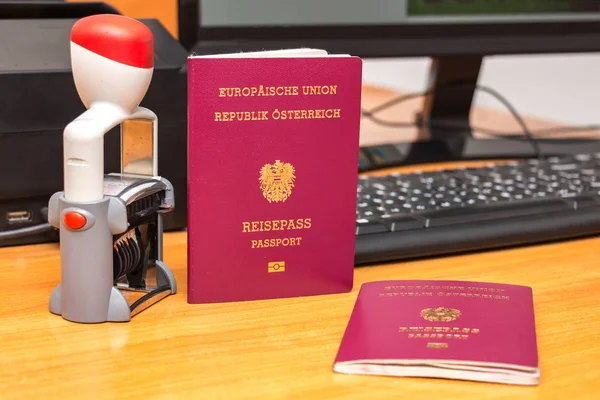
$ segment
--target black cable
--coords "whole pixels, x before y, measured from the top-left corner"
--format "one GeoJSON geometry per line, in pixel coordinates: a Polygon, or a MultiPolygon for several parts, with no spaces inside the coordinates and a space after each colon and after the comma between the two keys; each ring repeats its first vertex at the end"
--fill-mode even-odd
{"type": "Polygon", "coordinates": [[[363,110],[362,115],[371,119],[375,122],[377,122],[374,114],[392,106],[411,99],[430,95],[439,90],[466,88],[472,88],[490,94],[503,104],[509,111],[517,121],[521,127],[525,136],[531,143],[538,158],[544,157],[536,140],[531,133],[523,119],[511,103],[503,96],[495,90],[486,86],[461,83],[450,83],[434,89],[429,89],[425,91],[421,92],[410,93],[388,101],[368,111],[363,110]]]}
{"type": "MultiPolygon", "coordinates": [[[[446,121],[432,120],[427,125],[436,129],[462,129],[469,130],[491,136],[506,139],[523,140],[523,132],[506,132],[474,126],[470,124],[453,121],[446,121]]],[[[534,130],[530,130],[531,134],[537,139],[551,134],[577,132],[594,131],[600,131],[600,125],[587,125],[583,126],[570,126],[549,128],[534,130]]],[[[366,116],[371,120],[379,125],[397,128],[422,128],[426,123],[412,122],[400,122],[386,121],[373,116],[366,116]]]]}
{"type": "Polygon", "coordinates": [[[415,92],[404,95],[402,95],[387,101],[375,107],[368,111],[362,109],[362,115],[369,117],[392,106],[412,99],[426,96],[430,95],[434,93],[434,89],[430,89],[425,91],[419,92],[415,92]]]}
{"type": "Polygon", "coordinates": [[[503,96],[500,93],[493,89],[485,86],[477,85],[475,89],[489,94],[493,96],[505,106],[517,121],[522,128],[525,135],[529,141],[530,141],[535,152],[538,156],[538,158],[542,158],[543,154],[541,150],[537,141],[529,130],[525,122],[521,116],[512,104],[503,96]]]}
{"type": "MultiPolygon", "coordinates": [[[[526,124],[521,116],[510,102],[496,90],[482,85],[475,85],[474,89],[487,93],[494,97],[505,106],[517,121],[523,130],[521,134],[525,136],[531,143],[537,156],[541,158],[543,155],[535,138],[533,132],[536,132],[537,136],[544,134],[579,131],[583,131],[600,130],[600,126],[591,125],[576,127],[559,127],[534,131],[529,130],[526,124]]],[[[375,114],[395,105],[415,98],[427,96],[432,94],[437,90],[456,89],[462,87],[472,88],[473,84],[455,83],[441,86],[436,89],[430,89],[425,91],[406,94],[390,100],[379,105],[369,110],[362,110],[362,115],[381,125],[395,127],[422,127],[423,123],[397,122],[399,123],[385,121],[376,117],[375,114]]],[[[519,133],[514,134],[501,132],[485,128],[474,127],[469,124],[451,121],[434,121],[428,121],[428,125],[433,128],[450,129],[467,129],[495,137],[501,137],[505,139],[514,139],[509,137],[510,135],[517,136],[519,133]]]]}
{"type": "Polygon", "coordinates": [[[19,238],[32,235],[46,232],[51,230],[54,228],[48,223],[45,223],[37,225],[23,228],[0,232],[0,240],[7,240],[19,238]]]}

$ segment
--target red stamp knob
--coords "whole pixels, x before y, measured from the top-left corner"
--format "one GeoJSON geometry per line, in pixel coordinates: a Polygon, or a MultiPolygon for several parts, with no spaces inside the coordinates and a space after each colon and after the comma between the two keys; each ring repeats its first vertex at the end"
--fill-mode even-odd
{"type": "Polygon", "coordinates": [[[109,59],[130,66],[141,68],[153,68],[154,59],[153,36],[149,28],[141,22],[129,17],[110,14],[102,14],[82,18],[75,23],[71,32],[71,41],[92,52],[109,59]]]}

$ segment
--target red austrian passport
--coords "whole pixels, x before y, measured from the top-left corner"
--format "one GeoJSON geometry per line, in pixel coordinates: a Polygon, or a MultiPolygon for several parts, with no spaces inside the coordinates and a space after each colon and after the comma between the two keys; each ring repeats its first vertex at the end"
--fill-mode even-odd
{"type": "Polygon", "coordinates": [[[537,385],[540,379],[532,291],[529,287],[515,285],[458,281],[382,281],[362,284],[358,297],[334,364],[334,371],[342,373],[412,377],[427,377],[526,385],[537,385]]]}
{"type": "Polygon", "coordinates": [[[351,291],[353,283],[356,192],[358,172],[362,63],[357,57],[330,55],[321,50],[299,49],[188,58],[188,302],[193,303],[227,302],[327,294],[351,291]]]}

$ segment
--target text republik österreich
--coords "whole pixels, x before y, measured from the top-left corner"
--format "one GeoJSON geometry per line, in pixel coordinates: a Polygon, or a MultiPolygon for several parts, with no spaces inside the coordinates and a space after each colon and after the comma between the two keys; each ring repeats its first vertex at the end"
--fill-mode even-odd
{"type": "MultiPolygon", "coordinates": [[[[341,118],[341,109],[337,108],[317,109],[275,109],[271,110],[223,110],[214,112],[214,121],[223,122],[250,121],[286,120],[307,119],[336,119],[341,118]]],[[[337,94],[337,85],[315,85],[293,86],[261,86],[231,87],[223,87],[218,89],[218,97],[265,97],[288,96],[332,96],[337,94]]]]}

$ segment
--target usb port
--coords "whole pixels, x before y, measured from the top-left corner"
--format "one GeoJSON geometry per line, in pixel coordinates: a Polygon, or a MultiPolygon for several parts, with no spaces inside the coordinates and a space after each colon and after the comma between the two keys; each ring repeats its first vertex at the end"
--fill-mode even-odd
{"type": "Polygon", "coordinates": [[[12,211],[7,213],[7,220],[9,224],[16,224],[21,223],[28,222],[32,221],[32,214],[30,211],[26,210],[21,210],[17,211],[12,211]]]}

